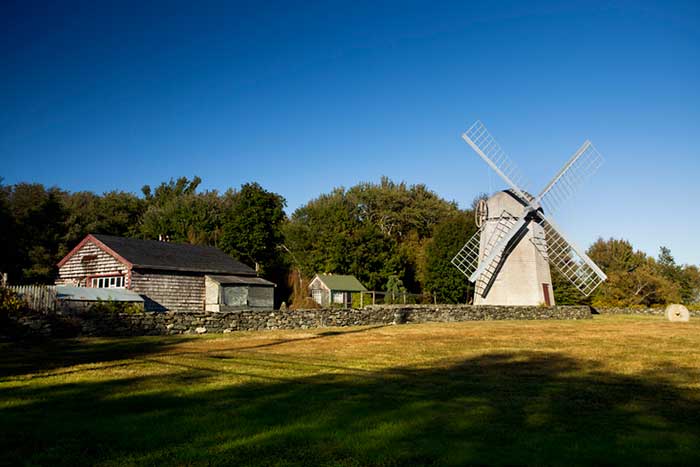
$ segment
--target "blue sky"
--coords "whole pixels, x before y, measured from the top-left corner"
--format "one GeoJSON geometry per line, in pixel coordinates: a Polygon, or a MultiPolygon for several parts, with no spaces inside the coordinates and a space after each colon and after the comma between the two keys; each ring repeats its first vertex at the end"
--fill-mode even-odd
{"type": "Polygon", "coordinates": [[[406,2],[365,2],[217,2],[61,2],[60,6],[26,2],[0,5],[0,174],[6,184],[29,180],[76,191],[134,190],[182,175],[203,177],[203,188],[224,190],[252,180],[286,197],[289,212],[321,193],[388,175],[393,180],[420,183],[467,208],[476,194],[504,187],[459,137],[474,120],[482,119],[538,191],[585,139],[591,139],[607,162],[557,217],[564,230],[585,248],[599,236],[624,238],[654,256],[661,244],[669,246],[679,262],[700,264],[700,249],[696,240],[700,228],[700,2],[406,2]]]}

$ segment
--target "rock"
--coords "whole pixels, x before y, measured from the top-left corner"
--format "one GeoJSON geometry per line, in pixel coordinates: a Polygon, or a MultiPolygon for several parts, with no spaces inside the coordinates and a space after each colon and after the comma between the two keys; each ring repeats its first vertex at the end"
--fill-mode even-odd
{"type": "Polygon", "coordinates": [[[166,325],[166,329],[169,330],[171,330],[174,326],[175,325],[171,323],[171,324],[166,325]]]}
{"type": "Polygon", "coordinates": [[[231,333],[232,331],[232,329],[228,328],[224,329],[223,332],[224,334],[231,333]]]}
{"type": "Polygon", "coordinates": [[[689,322],[689,310],[685,306],[678,304],[671,304],[666,307],[665,312],[665,316],[668,321],[673,322],[689,322]]]}
{"type": "Polygon", "coordinates": [[[205,327],[199,327],[195,328],[195,333],[199,334],[203,334],[207,332],[207,328],[205,327]]]}

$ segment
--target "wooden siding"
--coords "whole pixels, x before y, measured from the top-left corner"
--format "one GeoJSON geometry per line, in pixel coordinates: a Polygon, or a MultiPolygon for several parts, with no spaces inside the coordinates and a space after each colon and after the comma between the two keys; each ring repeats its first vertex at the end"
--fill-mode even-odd
{"type": "Polygon", "coordinates": [[[205,297],[205,280],[203,275],[187,275],[162,271],[132,270],[130,289],[144,297],[144,306],[147,311],[160,311],[189,312],[204,311],[205,297]]]}
{"type": "Polygon", "coordinates": [[[317,276],[316,276],[309,285],[308,287],[310,290],[313,289],[321,289],[326,291],[330,291],[330,290],[321,279],[317,276]]]}
{"type": "Polygon", "coordinates": [[[120,274],[124,275],[126,284],[128,267],[101,249],[91,242],[88,242],[79,250],[64,264],[59,268],[58,277],[55,283],[61,285],[74,285],[86,287],[90,286],[86,279],[90,276],[94,276],[116,274],[120,274]]]}

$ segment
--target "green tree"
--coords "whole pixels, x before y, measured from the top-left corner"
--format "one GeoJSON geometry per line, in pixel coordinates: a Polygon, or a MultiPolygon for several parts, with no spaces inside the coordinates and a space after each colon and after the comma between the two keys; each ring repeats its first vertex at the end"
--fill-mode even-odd
{"type": "Polygon", "coordinates": [[[660,269],[670,266],[672,258],[664,255],[664,264],[661,268],[654,259],[649,257],[641,251],[635,251],[630,243],[624,240],[610,239],[606,241],[599,238],[591,247],[588,252],[589,256],[605,271],[609,278],[594,293],[592,300],[594,306],[648,306],[673,302],[680,300],[679,285],[663,275],[660,269]]]}
{"type": "Polygon", "coordinates": [[[687,265],[683,267],[679,281],[681,299],[683,303],[695,305],[696,304],[700,304],[700,268],[693,265],[687,265]]]}
{"type": "Polygon", "coordinates": [[[282,196],[265,190],[258,183],[249,183],[242,186],[240,191],[229,191],[226,195],[226,208],[223,214],[222,232],[220,246],[224,251],[252,265],[257,264],[263,272],[268,271],[279,262],[281,244],[283,239],[282,230],[282,225],[285,219],[284,208],[286,202],[282,196]]]}
{"type": "Polygon", "coordinates": [[[2,185],[2,180],[0,177],[0,273],[5,273],[12,274],[14,280],[14,274],[18,273],[17,269],[18,259],[17,254],[18,250],[17,239],[17,226],[10,206],[11,187],[2,185]]]}
{"type": "Polygon", "coordinates": [[[426,244],[424,289],[434,295],[438,301],[445,303],[465,303],[472,292],[472,288],[465,276],[451,264],[451,260],[476,231],[472,211],[465,211],[443,222],[436,227],[432,239],[426,244]]]}
{"type": "Polygon", "coordinates": [[[60,260],[61,246],[65,233],[65,224],[67,213],[61,201],[65,193],[57,188],[46,189],[42,184],[35,184],[21,183],[15,185],[7,192],[10,210],[15,222],[16,248],[15,263],[9,267],[10,281],[17,283],[52,283],[56,272],[56,263],[60,260]]]}
{"type": "Polygon", "coordinates": [[[362,214],[354,197],[348,196],[344,189],[338,188],[329,194],[323,195],[295,211],[284,228],[285,240],[298,259],[303,273],[308,277],[316,273],[330,273],[353,274],[370,289],[381,290],[390,275],[398,275],[405,281],[407,257],[398,247],[398,241],[383,231],[379,225],[362,214]]]}
{"type": "Polygon", "coordinates": [[[350,273],[356,275],[368,288],[381,291],[391,275],[397,275],[409,291],[420,291],[425,263],[425,246],[435,226],[458,212],[456,205],[441,199],[423,185],[409,185],[394,182],[383,176],[379,184],[361,183],[347,190],[338,188],[311,201],[294,212],[284,229],[285,241],[299,259],[302,271],[307,277],[318,272],[350,273]]]}
{"type": "Polygon", "coordinates": [[[396,275],[390,275],[387,281],[385,290],[387,294],[384,299],[384,303],[397,303],[401,301],[403,296],[407,291],[403,284],[403,281],[396,275]]]}
{"type": "Polygon", "coordinates": [[[155,239],[163,237],[171,241],[184,243],[217,245],[221,234],[223,202],[217,191],[195,192],[202,180],[195,176],[191,181],[185,177],[160,184],[154,191],[147,185],[142,188],[145,199],[146,208],[141,217],[140,222],[139,235],[144,238],[155,239]]]}
{"type": "Polygon", "coordinates": [[[678,287],[680,300],[684,304],[695,304],[700,302],[700,271],[696,266],[686,265],[681,266],[676,263],[669,248],[662,246],[657,259],[657,264],[661,275],[678,287]]]}
{"type": "Polygon", "coordinates": [[[65,193],[62,201],[67,212],[66,225],[66,233],[62,248],[62,254],[67,253],[76,244],[89,233],[105,234],[119,236],[137,236],[139,232],[139,223],[145,207],[145,201],[133,194],[119,191],[111,191],[100,196],[90,192],[65,193]]]}

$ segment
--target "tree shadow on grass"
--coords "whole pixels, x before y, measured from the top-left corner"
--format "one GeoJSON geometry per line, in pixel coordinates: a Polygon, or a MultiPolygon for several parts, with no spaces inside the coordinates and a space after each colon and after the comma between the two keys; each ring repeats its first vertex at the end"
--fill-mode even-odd
{"type": "Polygon", "coordinates": [[[120,338],[56,339],[27,340],[0,342],[0,378],[45,372],[53,370],[82,364],[111,362],[124,360],[164,351],[185,339],[181,337],[138,337],[127,339],[120,338]]]}
{"type": "Polygon", "coordinates": [[[604,371],[593,363],[578,361],[557,353],[492,353],[435,368],[394,367],[386,371],[357,373],[354,369],[294,378],[272,377],[256,379],[234,364],[222,366],[216,377],[195,367],[181,366],[170,374],[43,386],[17,386],[4,391],[5,398],[24,403],[4,405],[0,412],[0,447],[9,463],[64,464],[118,464],[343,465],[551,464],[693,463],[700,462],[700,401],[697,393],[682,387],[698,379],[695,370],[669,366],[642,375],[630,376],[604,371]],[[245,377],[248,382],[228,383],[222,376],[245,377]]]}
{"type": "Polygon", "coordinates": [[[359,333],[365,333],[389,326],[390,325],[370,325],[348,330],[349,329],[337,330],[339,329],[325,331],[316,329],[312,336],[298,338],[300,337],[277,339],[273,341],[246,347],[238,347],[237,350],[251,350],[269,347],[273,347],[290,343],[298,343],[304,341],[314,340],[337,336],[344,336],[359,333]]]}

